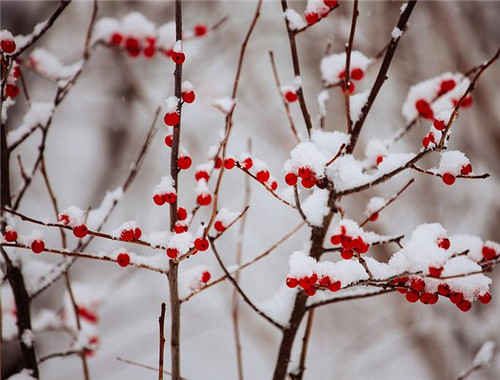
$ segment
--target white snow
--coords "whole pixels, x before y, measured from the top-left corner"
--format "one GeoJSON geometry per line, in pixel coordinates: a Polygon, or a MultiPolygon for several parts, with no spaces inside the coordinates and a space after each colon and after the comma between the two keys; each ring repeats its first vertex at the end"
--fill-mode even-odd
{"type": "Polygon", "coordinates": [[[20,372],[11,376],[7,379],[5,380],[36,380],[36,378],[32,376],[32,371],[27,369],[24,369],[20,372]]]}
{"type": "Polygon", "coordinates": [[[350,111],[351,119],[353,123],[356,123],[361,115],[361,111],[365,104],[366,104],[370,91],[371,90],[367,90],[363,92],[353,95],[351,95],[349,99],[350,101],[350,111]]]}
{"type": "Polygon", "coordinates": [[[366,208],[365,213],[365,215],[369,216],[380,209],[385,205],[386,201],[384,198],[378,197],[371,197],[369,201],[366,208]]]}
{"type": "Polygon", "coordinates": [[[314,226],[321,227],[323,219],[328,213],[329,209],[327,205],[329,192],[327,190],[315,189],[313,191],[301,204],[302,211],[303,211],[307,218],[308,222],[314,226]]]}
{"type": "Polygon", "coordinates": [[[465,154],[459,151],[455,150],[456,151],[448,151],[441,153],[441,157],[439,165],[437,172],[444,174],[445,173],[449,173],[455,176],[461,174],[461,168],[466,165],[470,163],[469,159],[465,155],[465,154]]]}
{"type": "MultiPolygon", "coordinates": [[[[338,54],[334,54],[324,57],[321,62],[320,67],[322,75],[323,80],[326,85],[330,85],[335,83],[339,81],[339,76],[345,69],[346,57],[346,53],[344,52],[338,54]]],[[[359,68],[366,72],[367,67],[372,63],[372,59],[368,58],[362,53],[358,51],[351,51],[350,69],[359,68]]]]}
{"type": "Polygon", "coordinates": [[[216,108],[225,114],[229,114],[233,109],[235,105],[235,100],[229,97],[222,97],[214,100],[213,105],[216,108]]]}
{"type": "Polygon", "coordinates": [[[15,144],[22,139],[34,129],[38,126],[45,126],[48,122],[53,112],[54,108],[54,104],[51,102],[33,102],[28,110],[24,116],[22,124],[17,128],[11,131],[7,135],[7,143],[10,147],[15,144]]]}
{"type": "Polygon", "coordinates": [[[123,187],[117,187],[116,189],[107,192],[101,203],[99,207],[91,210],[88,214],[87,220],[87,224],[91,229],[95,229],[103,222],[105,218],[109,213],[114,204],[122,198],[123,194],[123,187]]]}
{"type": "Polygon", "coordinates": [[[193,245],[193,239],[194,241],[192,234],[188,232],[183,232],[183,233],[171,235],[167,245],[167,248],[174,248],[178,250],[179,254],[183,254],[187,252],[193,245]]]}
{"type": "Polygon", "coordinates": [[[165,112],[170,113],[177,112],[178,102],[179,104],[179,99],[175,96],[171,96],[166,99],[165,100],[166,107],[165,108],[165,112]]]}
{"type": "Polygon", "coordinates": [[[398,28],[399,27],[394,27],[394,28],[391,33],[391,35],[392,39],[396,40],[400,38],[403,34],[403,31],[398,28]]]}
{"type": "Polygon", "coordinates": [[[306,27],[307,25],[304,19],[294,10],[290,8],[288,8],[285,12],[285,17],[288,22],[289,28],[292,30],[297,30],[306,27]]]}
{"type": "Polygon", "coordinates": [[[169,175],[162,177],[160,183],[155,187],[153,195],[154,194],[166,194],[171,193],[175,194],[176,193],[174,185],[174,181],[172,177],[169,175]]]}
{"type": "Polygon", "coordinates": [[[473,361],[473,367],[486,367],[490,365],[493,359],[496,347],[496,343],[493,341],[486,341],[481,347],[478,351],[473,361]]]}
{"type": "Polygon", "coordinates": [[[63,65],[57,56],[42,48],[36,48],[30,55],[30,63],[40,73],[52,79],[66,79],[74,76],[81,68],[83,63],[82,60],[71,65],[63,65]]]}

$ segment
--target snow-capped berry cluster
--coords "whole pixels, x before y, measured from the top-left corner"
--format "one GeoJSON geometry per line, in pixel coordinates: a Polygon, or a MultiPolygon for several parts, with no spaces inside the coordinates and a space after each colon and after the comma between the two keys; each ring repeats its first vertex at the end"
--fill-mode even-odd
{"type": "Polygon", "coordinates": [[[15,53],[17,46],[16,48],[16,43],[12,34],[7,30],[1,30],[0,33],[0,50],[1,50],[3,54],[11,54],[15,53]]]}
{"type": "Polygon", "coordinates": [[[370,218],[368,219],[373,222],[377,221],[379,217],[379,215],[378,211],[386,204],[386,200],[384,198],[378,197],[372,197],[369,201],[366,208],[365,213],[366,216],[370,218]]]}
{"type": "Polygon", "coordinates": [[[163,205],[166,203],[171,204],[175,202],[177,198],[176,190],[175,190],[173,178],[169,175],[162,177],[161,181],[155,188],[153,197],[153,201],[159,206],[163,205]]]}
{"type": "Polygon", "coordinates": [[[14,227],[9,225],[7,225],[3,234],[3,237],[7,242],[12,243],[16,242],[18,238],[18,234],[14,227]]]}
{"type": "Polygon", "coordinates": [[[298,99],[298,95],[297,93],[301,86],[301,81],[300,77],[296,77],[295,79],[295,83],[294,83],[290,85],[284,85],[280,87],[280,91],[286,102],[290,103],[294,102],[298,99]]]}
{"type": "Polygon", "coordinates": [[[347,227],[351,226],[350,222],[349,224],[339,224],[336,233],[332,235],[330,240],[332,244],[336,246],[340,245],[342,248],[341,253],[341,257],[346,260],[350,259],[356,254],[363,254],[369,251],[370,245],[365,242],[361,236],[351,229],[349,232],[347,227]]]}
{"type": "MultiPolygon", "coordinates": [[[[438,76],[421,82],[411,87],[408,93],[407,98],[402,108],[402,113],[405,118],[409,122],[419,116],[431,120],[442,111],[453,109],[466,90],[470,83],[468,78],[459,73],[453,74],[448,72],[438,76]]],[[[472,99],[469,95],[462,103],[461,107],[466,107],[472,104],[472,99]]]]}
{"type": "Polygon", "coordinates": [[[225,208],[221,208],[218,212],[214,223],[214,229],[218,232],[220,233],[225,231],[230,224],[235,220],[238,215],[238,213],[229,211],[229,210],[225,208]]]}
{"type": "Polygon", "coordinates": [[[197,185],[195,189],[197,203],[201,206],[207,206],[211,203],[212,199],[211,193],[206,180],[202,178],[201,179],[197,181],[197,185]]]}
{"type": "Polygon", "coordinates": [[[455,182],[457,175],[468,175],[472,173],[472,166],[469,160],[464,153],[454,150],[456,151],[452,151],[442,152],[439,167],[440,168],[432,170],[433,172],[441,174],[443,182],[447,185],[451,185],[455,182]]]}
{"type": "Polygon", "coordinates": [[[194,267],[181,272],[180,271],[179,278],[179,292],[181,297],[185,297],[193,293],[198,292],[202,288],[210,281],[211,275],[210,271],[205,265],[199,265],[194,267]]]}
{"type": "MultiPolygon", "coordinates": [[[[16,82],[20,77],[21,73],[20,68],[17,62],[13,60],[12,65],[8,74],[6,81],[3,97],[6,98],[14,98],[18,95],[20,91],[18,86],[16,82]]],[[[7,55],[15,53],[16,49],[16,43],[13,36],[9,31],[5,30],[0,30],[0,49],[3,54],[7,55]]],[[[7,75],[7,66],[2,63],[2,79],[7,75]]]]}
{"type": "Polygon", "coordinates": [[[185,232],[177,234],[173,234],[170,238],[168,242],[166,252],[167,256],[171,259],[175,259],[180,255],[184,254],[189,251],[193,244],[193,236],[188,232],[185,232]]]}
{"type": "MultiPolygon", "coordinates": [[[[323,81],[325,85],[332,85],[344,79],[345,78],[346,52],[336,54],[332,54],[323,58],[320,65],[323,81]]],[[[373,61],[373,60],[367,57],[362,53],[358,51],[352,51],[350,61],[350,79],[358,81],[363,79],[368,67],[373,61]]],[[[349,88],[351,94],[355,89],[354,84],[351,81],[349,88]]]]}
{"type": "Polygon", "coordinates": [[[327,17],[331,9],[339,4],[337,0],[308,0],[306,9],[304,13],[305,18],[306,22],[310,25],[314,24],[318,22],[323,18],[327,17]]]}
{"type": "MultiPolygon", "coordinates": [[[[120,20],[113,18],[103,18],[97,21],[94,31],[94,41],[108,44],[117,48],[126,50],[131,57],[138,57],[142,54],[147,58],[151,58],[155,56],[156,52],[160,52],[171,58],[175,63],[183,63],[185,58],[182,48],[176,47],[176,34],[174,22],[169,22],[157,28],[155,24],[140,13],[136,12],[131,12],[120,20]]],[[[202,23],[196,24],[191,32],[184,33],[183,38],[202,37],[208,33],[208,28],[202,23]]]]}
{"type": "Polygon", "coordinates": [[[142,232],[138,224],[135,220],[131,220],[123,223],[111,234],[123,241],[127,241],[137,240],[141,238],[142,232]]]}
{"type": "Polygon", "coordinates": [[[58,220],[59,222],[72,228],[74,236],[81,239],[88,235],[88,227],[84,224],[85,218],[85,213],[86,212],[75,206],[70,206],[58,215],[58,220]]]}
{"type": "Polygon", "coordinates": [[[298,182],[300,177],[300,182],[303,187],[308,189],[316,186],[321,189],[327,188],[328,181],[325,175],[325,169],[326,165],[335,155],[342,144],[346,144],[349,139],[347,134],[335,131],[333,132],[326,132],[314,129],[310,141],[299,143],[290,153],[290,158],[284,164],[283,169],[285,173],[285,182],[290,186],[295,186],[298,182]]]}

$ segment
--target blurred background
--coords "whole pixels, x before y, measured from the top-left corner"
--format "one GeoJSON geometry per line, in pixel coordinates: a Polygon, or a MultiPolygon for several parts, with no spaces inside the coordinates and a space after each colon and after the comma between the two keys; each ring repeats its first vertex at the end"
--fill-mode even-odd
{"type": "MultiPolygon", "coordinates": [[[[499,271],[491,273],[493,301],[487,306],[476,305],[467,314],[442,301],[433,307],[409,304],[398,294],[336,304],[317,309],[304,379],[454,379],[471,364],[476,352],[486,339],[500,343],[499,271]]],[[[46,146],[47,169],[61,208],[74,205],[84,209],[98,206],[106,192],[120,186],[145,137],[157,106],[173,93],[173,62],[166,57],[136,58],[100,46],[93,51],[87,69],[56,112],[46,146]]],[[[500,240],[497,222],[500,215],[499,179],[500,175],[500,73],[498,63],[486,71],[473,95],[474,106],[461,112],[449,147],[465,151],[477,173],[488,172],[492,176],[484,181],[459,181],[452,187],[446,187],[441,180],[413,172],[402,174],[378,188],[341,200],[348,217],[361,222],[368,199],[375,195],[389,197],[413,176],[418,181],[369,228],[384,234],[407,234],[419,223],[440,221],[450,234],[476,234],[485,240],[500,240]]],[[[417,4],[383,87],[366,122],[356,153],[361,158],[368,138],[387,138],[405,123],[400,111],[410,85],[450,70],[464,72],[492,56],[500,45],[500,7],[497,1],[422,1],[417,4]]],[[[73,283],[105,296],[99,308],[99,336],[102,346],[89,361],[92,379],[144,379],[156,376],[153,372],[117,361],[117,356],[155,366],[157,362],[158,318],[161,302],[168,300],[168,282],[162,275],[81,259],[71,270],[73,283]]],[[[255,9],[256,1],[184,1],[183,16],[186,31],[201,21],[211,26],[227,14],[228,22],[205,38],[185,42],[184,78],[194,84],[197,100],[183,108],[182,142],[193,158],[193,168],[181,174],[181,204],[194,206],[194,166],[207,160],[209,147],[217,143],[224,126],[224,116],[211,105],[215,98],[230,95],[241,44],[255,9]]],[[[273,79],[268,50],[274,52],[282,84],[292,84],[293,76],[289,45],[279,1],[266,1],[247,50],[234,117],[234,130],[227,151],[235,155],[246,150],[248,138],[252,139],[254,156],[267,162],[281,188],[285,187],[281,168],[295,144],[273,79]]],[[[231,322],[231,285],[223,283],[201,293],[182,306],[182,374],[188,379],[237,379],[233,332],[231,322]]],[[[162,124],[138,176],[103,230],[110,231],[126,220],[136,219],[145,233],[168,228],[168,212],[151,201],[152,192],[161,177],[169,172],[169,151],[162,142],[167,129],[162,124]]],[[[319,123],[316,97],[321,90],[320,61],[330,40],[333,52],[341,52],[348,37],[352,8],[351,1],[343,1],[337,11],[297,38],[305,97],[315,125],[319,123]]],[[[251,201],[243,249],[243,261],[260,254],[300,222],[300,218],[267,193],[260,185],[252,183],[251,201]]],[[[244,370],[246,379],[270,378],[281,336],[244,304],[240,307],[244,370]]],[[[308,241],[308,231],[304,228],[269,256],[241,274],[242,287],[256,303],[269,299],[284,285],[290,253],[308,241]]],[[[67,65],[79,61],[92,8],[91,2],[79,1],[70,4],[51,30],[35,46],[47,48],[67,65]]],[[[354,48],[372,57],[386,45],[398,18],[402,1],[361,1],[354,48]]],[[[1,27],[16,35],[30,33],[34,25],[48,18],[59,3],[48,1],[1,1],[1,27]]],[[[122,17],[132,11],[139,11],[159,26],[174,19],[173,2],[125,1],[101,1],[97,17],[122,17]]],[[[53,218],[52,208],[41,175],[36,176],[19,210],[36,218],[53,218]]],[[[235,212],[243,209],[244,175],[235,169],[224,174],[221,204],[235,212]]],[[[42,378],[57,380],[82,378],[81,365],[76,357],[50,360],[40,366],[42,378]]],[[[52,101],[56,85],[30,71],[23,71],[32,100],[52,101]]],[[[326,130],[345,130],[343,95],[336,88],[330,91],[326,130]]],[[[36,337],[37,355],[68,349],[69,339],[59,332],[46,332],[36,337]]],[[[34,302],[33,314],[42,308],[60,309],[65,289],[61,280],[34,302]]],[[[237,228],[221,237],[218,246],[227,266],[235,263],[237,228]]],[[[396,147],[398,151],[416,152],[427,129],[422,122],[396,147]]],[[[40,136],[36,133],[16,151],[29,169],[36,156],[40,136]]],[[[14,374],[19,361],[15,342],[5,342],[3,375],[14,374]]],[[[222,273],[209,250],[182,264],[182,269],[205,263],[215,277],[222,273]]],[[[9,111],[8,129],[16,129],[28,107],[22,96],[9,111]]],[[[470,377],[476,379],[499,379],[500,357],[496,356],[492,367],[470,377]]],[[[371,87],[379,66],[375,63],[358,87],[360,91],[371,87]]],[[[115,250],[120,246],[96,239],[86,251],[115,250]]],[[[306,134],[298,104],[292,104],[292,113],[301,135],[306,134]]],[[[35,257],[28,252],[20,252],[26,259],[54,263],[61,259],[45,254],[35,257]]],[[[396,249],[396,245],[373,251],[377,258],[386,261],[396,249]]],[[[16,161],[12,160],[12,190],[22,184],[16,161]]],[[[56,232],[45,228],[47,246],[56,247],[60,243],[56,232]]],[[[289,4],[301,14],[307,4],[295,0],[289,4]]],[[[34,225],[18,222],[20,233],[28,233],[34,225]]],[[[421,165],[428,167],[436,164],[437,154],[421,165]]],[[[300,349],[298,344],[292,362],[297,363],[300,349]]],[[[133,249],[138,253],[151,254],[148,250],[133,249]]],[[[166,349],[166,370],[170,366],[166,349]]]]}

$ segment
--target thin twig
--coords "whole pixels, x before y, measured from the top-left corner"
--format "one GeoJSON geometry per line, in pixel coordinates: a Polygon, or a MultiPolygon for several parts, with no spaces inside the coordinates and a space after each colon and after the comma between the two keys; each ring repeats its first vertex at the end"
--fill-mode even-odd
{"type": "Polygon", "coordinates": [[[350,81],[350,67],[351,55],[357,20],[359,14],[358,7],[358,0],[354,0],[350,34],[348,42],[345,48],[346,54],[346,58],[344,82],[345,107],[346,115],[347,132],[349,135],[352,131],[352,123],[350,109],[350,93],[349,89],[350,81]]]}
{"type": "Polygon", "coordinates": [[[159,359],[158,378],[159,380],[163,380],[163,376],[164,372],[163,368],[164,362],[164,348],[165,344],[164,327],[165,318],[166,304],[163,302],[161,305],[161,313],[159,319],[159,359]]]}
{"type": "MultiPolygon", "coordinates": [[[[443,174],[435,172],[431,170],[427,170],[419,167],[413,164],[410,168],[418,172],[429,175],[443,178],[443,174]]],[[[459,174],[454,176],[455,178],[468,179],[485,179],[491,176],[488,172],[483,174],[479,175],[465,175],[459,174]]]]}

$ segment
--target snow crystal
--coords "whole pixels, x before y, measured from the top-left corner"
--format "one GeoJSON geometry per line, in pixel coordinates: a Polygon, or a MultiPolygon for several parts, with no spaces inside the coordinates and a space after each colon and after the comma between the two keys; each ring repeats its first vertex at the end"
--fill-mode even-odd
{"type": "Polygon", "coordinates": [[[288,8],[285,12],[285,17],[288,22],[288,25],[291,30],[297,30],[306,27],[307,25],[303,18],[294,10],[290,8],[288,8]]]}
{"type": "Polygon", "coordinates": [[[235,100],[229,97],[223,97],[221,98],[215,99],[213,103],[213,106],[218,109],[225,114],[229,114],[233,109],[235,105],[235,100]]]}
{"type": "Polygon", "coordinates": [[[438,172],[443,174],[445,173],[449,173],[453,175],[459,175],[461,172],[461,168],[466,165],[470,163],[468,158],[465,155],[465,154],[459,151],[448,151],[441,154],[441,157],[438,172]]]}
{"type": "Polygon", "coordinates": [[[493,341],[486,341],[481,347],[477,353],[474,359],[473,363],[473,367],[485,367],[490,365],[493,359],[496,347],[496,343],[493,341]]]}
{"type": "Polygon", "coordinates": [[[330,211],[327,205],[329,192],[326,190],[316,189],[302,202],[301,206],[302,210],[306,216],[309,223],[319,228],[322,225],[323,219],[330,211]]]}
{"type": "Polygon", "coordinates": [[[34,339],[35,339],[35,335],[32,330],[28,329],[25,329],[22,334],[21,339],[25,346],[30,348],[33,347],[34,339]]]}
{"type": "Polygon", "coordinates": [[[403,34],[403,31],[398,28],[399,27],[394,27],[394,28],[391,33],[391,35],[392,39],[396,40],[400,38],[403,34]]]}
{"type": "Polygon", "coordinates": [[[169,113],[173,112],[177,112],[177,111],[179,100],[176,96],[171,96],[166,99],[165,100],[166,106],[165,111],[169,113]]]}
{"type": "Polygon", "coordinates": [[[7,135],[7,144],[11,146],[21,140],[25,136],[30,133],[31,130],[35,128],[39,125],[45,126],[53,113],[54,107],[53,103],[49,102],[33,102],[23,118],[23,123],[17,128],[11,131],[7,135]]]}
{"type": "Polygon", "coordinates": [[[375,211],[376,212],[384,206],[386,202],[384,198],[378,197],[372,197],[369,201],[366,208],[365,213],[368,216],[372,215],[375,211]]]}
{"type": "Polygon", "coordinates": [[[149,36],[153,36],[155,32],[155,24],[149,20],[142,14],[138,12],[131,12],[123,18],[122,22],[123,28],[123,32],[128,36],[132,36],[138,38],[143,38],[149,36]]]}
{"type": "Polygon", "coordinates": [[[320,115],[324,117],[326,114],[326,113],[327,107],[326,109],[327,102],[329,99],[329,94],[327,90],[323,90],[318,94],[317,98],[320,115]]]}
{"type": "Polygon", "coordinates": [[[361,111],[365,104],[366,104],[370,91],[371,90],[369,90],[364,91],[364,92],[350,96],[350,109],[351,119],[353,123],[356,123],[359,119],[361,115],[361,111]]]}
{"type": "Polygon", "coordinates": [[[159,194],[176,193],[174,186],[174,182],[173,178],[169,175],[162,177],[160,183],[156,186],[154,190],[154,194],[159,194]]]}
{"type": "Polygon", "coordinates": [[[73,76],[81,69],[83,62],[80,61],[71,65],[66,66],[61,63],[58,57],[57,57],[48,51],[42,48],[36,48],[30,55],[30,62],[34,62],[32,64],[38,72],[51,78],[56,79],[69,78],[73,76]]]}

